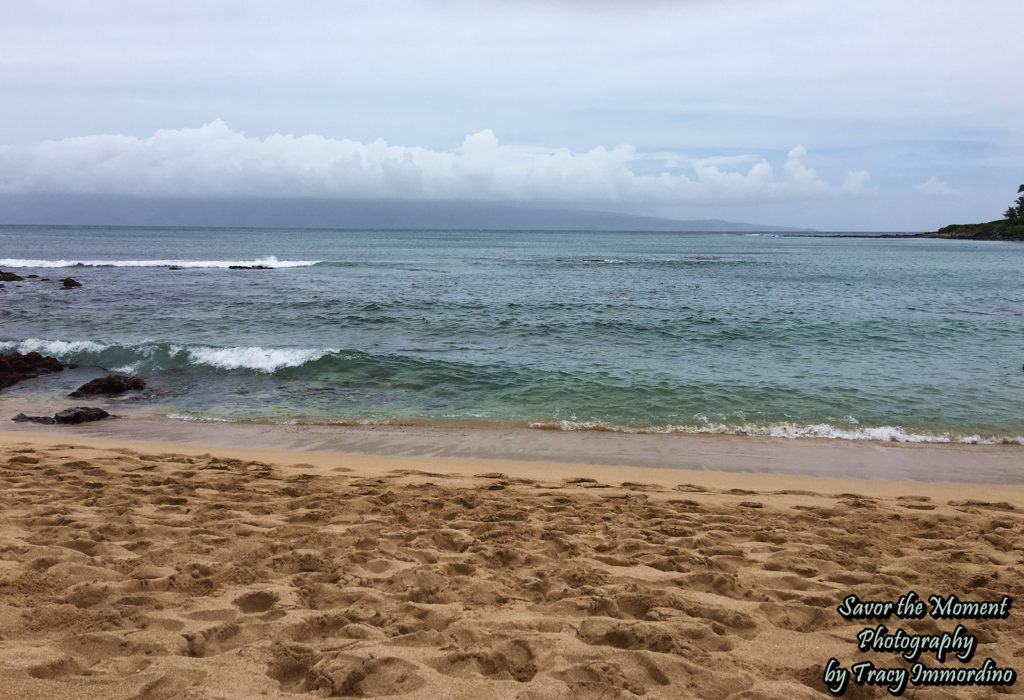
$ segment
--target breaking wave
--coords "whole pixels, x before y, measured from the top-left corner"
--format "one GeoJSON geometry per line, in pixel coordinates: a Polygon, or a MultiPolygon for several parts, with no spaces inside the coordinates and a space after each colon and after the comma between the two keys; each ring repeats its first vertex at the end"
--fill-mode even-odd
{"type": "Polygon", "coordinates": [[[194,346],[160,343],[144,343],[136,345],[103,344],[88,340],[63,341],[31,338],[26,340],[0,342],[0,351],[25,353],[34,352],[55,357],[61,361],[96,365],[125,371],[148,372],[197,366],[228,370],[246,369],[264,373],[272,373],[283,368],[301,366],[337,351],[330,349],[324,349],[194,346]]]}
{"type": "Polygon", "coordinates": [[[178,260],[172,259],[150,260],[92,260],[64,259],[56,260],[8,258],[0,259],[0,267],[27,268],[101,267],[167,267],[174,266],[184,268],[228,268],[232,266],[263,266],[277,268],[286,268],[312,266],[322,262],[318,260],[278,260],[274,255],[252,260],[178,260]]]}
{"type": "Polygon", "coordinates": [[[901,426],[885,426],[848,428],[825,423],[803,424],[788,422],[759,424],[745,423],[734,424],[718,423],[700,423],[692,425],[672,425],[652,427],[622,427],[599,421],[574,421],[562,420],[551,422],[536,422],[528,424],[530,428],[545,430],[576,431],[597,431],[645,434],[737,435],[797,439],[834,439],[910,443],[1004,444],[1024,444],[1024,436],[1007,436],[985,437],[976,434],[966,435],[951,433],[927,433],[909,432],[901,426]]]}

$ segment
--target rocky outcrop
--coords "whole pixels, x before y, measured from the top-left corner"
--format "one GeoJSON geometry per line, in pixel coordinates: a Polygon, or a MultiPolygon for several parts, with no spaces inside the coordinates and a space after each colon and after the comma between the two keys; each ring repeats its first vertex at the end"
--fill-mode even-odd
{"type": "Polygon", "coordinates": [[[17,422],[32,422],[44,424],[55,424],[56,422],[53,417],[45,416],[29,416],[23,413],[19,413],[10,420],[17,422]]]}
{"type": "Polygon", "coordinates": [[[31,422],[43,424],[77,424],[99,420],[113,416],[104,410],[96,407],[73,407],[58,412],[53,417],[45,416],[29,416],[23,413],[19,413],[10,420],[17,422],[31,422]]]}
{"type": "Polygon", "coordinates": [[[78,397],[105,394],[118,394],[133,390],[141,390],[145,388],[145,381],[138,377],[122,374],[110,374],[106,376],[94,379],[79,387],[74,391],[70,393],[70,397],[78,397]]]}
{"type": "Polygon", "coordinates": [[[53,418],[57,424],[77,424],[99,420],[109,417],[111,417],[109,413],[102,409],[94,407],[75,407],[66,409],[55,414],[53,418]]]}
{"type": "Polygon", "coordinates": [[[941,228],[937,231],[916,235],[923,238],[938,238],[968,240],[999,241],[1024,241],[1024,224],[1009,222],[1002,220],[987,223],[952,225],[941,228]]]}
{"type": "Polygon", "coordinates": [[[23,281],[24,278],[14,273],[0,271],[0,281],[4,282],[15,281],[23,281]]]}
{"type": "Polygon", "coordinates": [[[62,280],[63,289],[69,289],[79,287],[83,285],[72,278],[68,277],[62,280]]]}
{"type": "Polygon", "coordinates": [[[31,352],[26,354],[13,353],[5,355],[0,355],[0,389],[10,386],[22,380],[38,376],[38,375],[62,371],[66,367],[53,357],[45,357],[36,352],[31,352]]]}

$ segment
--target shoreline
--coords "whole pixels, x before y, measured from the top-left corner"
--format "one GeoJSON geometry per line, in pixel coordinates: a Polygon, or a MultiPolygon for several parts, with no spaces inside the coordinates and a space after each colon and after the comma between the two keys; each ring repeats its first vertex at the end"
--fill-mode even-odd
{"type": "Polygon", "coordinates": [[[541,430],[522,427],[395,425],[305,425],[174,421],[166,418],[129,417],[71,426],[53,426],[4,422],[0,426],[0,441],[22,438],[64,441],[85,438],[120,441],[161,443],[170,449],[189,444],[221,449],[250,448],[290,453],[320,453],[382,457],[459,459],[632,468],[678,472],[752,474],[870,481],[1024,486],[1024,445],[1013,444],[908,443],[826,438],[790,438],[732,435],[668,434],[541,430]]]}
{"type": "MultiPolygon", "coordinates": [[[[169,441],[138,435],[133,438],[89,435],[84,431],[71,434],[67,430],[47,432],[0,431],[0,447],[38,450],[67,448],[148,454],[158,457],[216,458],[246,462],[269,463],[300,472],[312,468],[323,477],[332,471],[355,472],[367,478],[396,473],[426,477],[480,478],[482,474],[501,474],[504,478],[549,481],[588,481],[653,486],[665,489],[686,491],[692,485],[725,491],[755,491],[779,494],[811,492],[838,495],[854,493],[864,496],[883,498],[898,496],[940,500],[970,499],[1007,502],[1024,510],[1024,476],[1015,482],[927,481],[902,478],[868,478],[855,474],[842,475],[798,470],[778,471],[707,467],[662,467],[623,463],[613,459],[589,462],[555,459],[470,455],[464,446],[441,451],[427,449],[419,442],[404,452],[339,451],[321,443],[309,443],[305,448],[288,447],[254,439],[245,446],[233,440],[169,441]]],[[[732,444],[721,456],[733,455],[742,461],[775,451],[779,445],[753,446],[739,453],[732,444]]],[[[919,457],[916,445],[909,453],[896,456],[903,462],[919,457]]],[[[794,454],[785,450],[776,457],[783,458],[794,454]]],[[[882,454],[871,450],[867,456],[882,454]]]]}
{"type": "MultiPolygon", "coordinates": [[[[896,421],[880,425],[860,423],[852,419],[758,422],[751,421],[655,424],[620,424],[595,420],[469,418],[398,417],[304,417],[264,415],[248,418],[193,415],[176,408],[151,404],[143,396],[153,388],[114,395],[98,395],[71,400],[66,393],[67,384],[57,391],[65,375],[54,373],[33,377],[37,390],[0,394],[0,417],[17,414],[48,416],[82,402],[105,410],[121,419],[136,421],[161,421],[173,425],[262,426],[271,430],[286,427],[303,430],[363,429],[436,431],[451,433],[465,430],[541,432],[646,436],[691,436],[699,438],[734,437],[738,438],[883,443],[898,444],[997,445],[1024,446],[1024,428],[1019,426],[981,427],[975,425],[950,427],[904,425],[896,421]]],[[[93,372],[73,365],[64,371],[79,373],[81,382],[113,371],[100,367],[93,372]]],[[[168,387],[160,384],[155,392],[168,392],[168,387]]],[[[11,428],[0,418],[0,431],[11,428]]]]}

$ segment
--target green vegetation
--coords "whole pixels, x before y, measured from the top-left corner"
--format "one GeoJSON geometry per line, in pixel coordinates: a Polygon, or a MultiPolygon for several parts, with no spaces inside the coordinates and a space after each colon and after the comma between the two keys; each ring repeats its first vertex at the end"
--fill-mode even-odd
{"type": "Polygon", "coordinates": [[[969,224],[956,224],[942,227],[936,233],[926,234],[930,237],[957,239],[990,240],[1001,240],[1024,241],[1024,217],[1018,220],[1012,221],[1005,219],[985,223],[969,224]]]}
{"type": "MultiPolygon", "coordinates": [[[[955,239],[1024,241],[1024,194],[1017,197],[1014,204],[1006,210],[1003,219],[985,223],[948,225],[935,232],[917,235],[925,237],[955,239]]],[[[1024,184],[1017,192],[1024,191],[1024,184]]]]}
{"type": "Polygon", "coordinates": [[[1004,215],[1005,220],[1011,223],[1024,224],[1024,195],[1020,195],[1016,200],[1015,205],[1008,208],[1004,215]]]}

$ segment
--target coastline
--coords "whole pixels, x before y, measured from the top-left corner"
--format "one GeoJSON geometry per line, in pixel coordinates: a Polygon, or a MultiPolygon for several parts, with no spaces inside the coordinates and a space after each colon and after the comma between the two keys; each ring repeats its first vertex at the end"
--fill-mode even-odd
{"type": "Polygon", "coordinates": [[[999,222],[994,222],[987,224],[976,224],[952,225],[936,231],[913,233],[884,233],[874,234],[862,233],[840,234],[818,233],[788,233],[778,234],[790,237],[828,238],[877,239],[936,239],[982,241],[1017,242],[1024,241],[1024,237],[1019,233],[1009,233],[998,226],[999,222]]]}
{"type": "MultiPolygon", "coordinates": [[[[368,455],[326,451],[306,432],[304,447],[274,448],[146,439],[139,425],[137,437],[112,439],[84,429],[0,433],[0,696],[28,698],[227,698],[321,696],[432,698],[663,698],[822,697],[822,673],[830,656],[846,666],[867,659],[881,667],[908,666],[890,652],[858,652],[856,637],[865,621],[845,620],[835,610],[848,597],[894,601],[909,590],[979,601],[1024,596],[1018,555],[1024,542],[1024,486],[841,479],[794,475],[447,456],[419,435],[400,449],[418,454],[368,455]]],[[[998,667],[1018,669],[1024,634],[1012,618],[964,621],[980,647],[975,663],[990,657],[998,667]]],[[[852,445],[861,456],[894,453],[902,460],[930,461],[942,455],[1002,453],[982,446],[852,445]]],[[[766,440],[710,438],[741,465],[764,449],[780,458],[797,454],[766,440]]],[[[916,634],[940,633],[956,623],[926,619],[889,622],[916,634]]],[[[945,697],[987,697],[993,688],[950,687],[945,697]]],[[[360,432],[364,447],[375,439],[394,443],[401,430],[360,432]]],[[[851,697],[888,697],[884,688],[851,686],[851,697]]],[[[654,436],[701,451],[692,436],[654,436]]]]}

